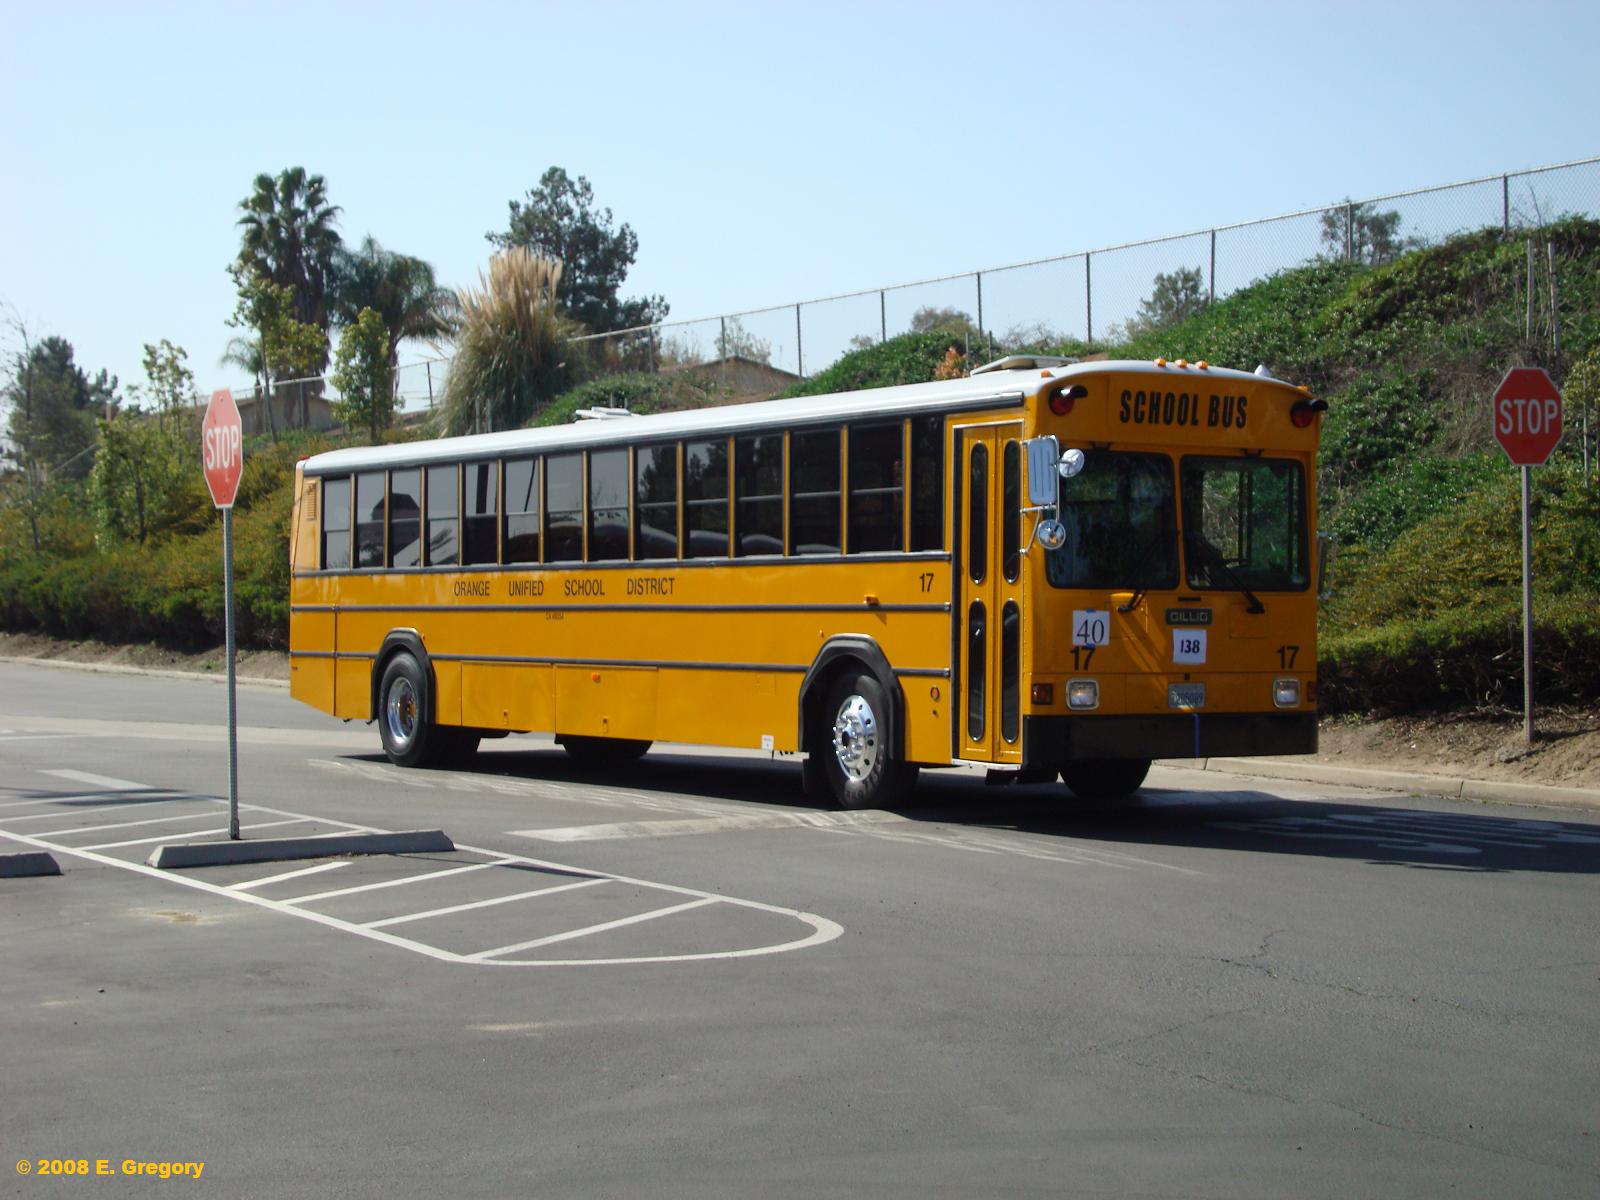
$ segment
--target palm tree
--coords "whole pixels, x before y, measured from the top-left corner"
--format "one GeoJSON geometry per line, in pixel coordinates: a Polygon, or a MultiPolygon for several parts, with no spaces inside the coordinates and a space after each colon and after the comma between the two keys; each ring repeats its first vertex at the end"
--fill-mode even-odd
{"type": "Polygon", "coordinates": [[[434,342],[448,337],[455,332],[460,309],[455,293],[437,284],[433,268],[423,260],[383,249],[369,234],[356,251],[340,250],[335,257],[329,308],[340,325],[353,325],[363,308],[371,308],[380,315],[388,332],[390,369],[397,370],[399,342],[415,339],[434,342]]]}
{"type": "Polygon", "coordinates": [[[460,292],[461,319],[456,348],[445,384],[439,420],[447,433],[481,432],[522,427],[552,397],[564,389],[566,378],[565,346],[576,327],[557,307],[556,292],[562,269],[560,262],[513,246],[491,258],[487,278],[480,275],[480,289],[460,292]]]}
{"type": "MultiPolygon", "coordinates": [[[[290,167],[275,178],[263,172],[254,179],[252,194],[240,203],[241,246],[237,261],[242,269],[292,289],[295,320],[317,327],[326,337],[329,328],[328,293],[335,255],[342,244],[334,225],[341,208],[328,203],[324,176],[307,174],[303,167],[290,167]]],[[[316,373],[326,369],[326,354],[316,373]]]]}

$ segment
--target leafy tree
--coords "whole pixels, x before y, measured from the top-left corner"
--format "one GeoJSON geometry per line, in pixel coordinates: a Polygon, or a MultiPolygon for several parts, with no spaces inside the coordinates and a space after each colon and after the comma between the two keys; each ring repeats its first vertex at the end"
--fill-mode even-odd
{"type": "Polygon", "coordinates": [[[187,353],[164,338],[159,344],[145,344],[143,362],[147,383],[129,385],[130,406],[125,410],[110,413],[98,423],[99,447],[89,478],[89,494],[100,542],[130,540],[143,544],[154,533],[171,525],[178,513],[177,495],[192,483],[199,456],[199,415],[193,374],[185,364],[187,353]],[[145,411],[140,402],[148,402],[151,410],[145,411]]]}
{"type": "Polygon", "coordinates": [[[503,249],[520,247],[562,264],[556,301],[569,317],[596,333],[658,323],[666,317],[670,307],[660,295],[620,301],[618,293],[637,255],[638,237],[626,223],[614,229],[611,209],[595,209],[592,186],[582,175],[573,180],[562,167],[552,166],[545,171],[537,187],[528,191],[525,201],[510,200],[508,230],[485,234],[488,241],[503,249]]]}
{"type": "Polygon", "coordinates": [[[460,293],[462,317],[456,350],[444,388],[439,419],[446,433],[481,432],[522,427],[538,414],[541,408],[567,387],[567,347],[576,327],[559,309],[557,297],[563,270],[561,263],[515,245],[490,258],[487,278],[480,275],[480,288],[460,293]]]}
{"type": "Polygon", "coordinates": [[[92,379],[74,361],[74,348],[64,339],[54,335],[33,343],[23,331],[23,349],[14,354],[3,395],[10,406],[7,433],[19,466],[42,482],[59,472],[79,480],[89,472],[86,452],[95,445],[95,419],[112,411],[117,403],[117,378],[102,371],[92,379]]]}
{"type": "Polygon", "coordinates": [[[911,319],[911,331],[915,333],[938,332],[966,338],[977,338],[980,332],[969,314],[953,307],[924,306],[914,312],[911,319]]]}
{"type": "MultiPolygon", "coordinates": [[[[313,327],[326,337],[329,326],[328,292],[332,277],[334,258],[342,243],[334,225],[340,209],[327,201],[325,178],[295,166],[282,171],[276,178],[264,173],[255,178],[251,194],[239,203],[241,246],[234,268],[269,281],[290,291],[290,315],[299,323],[313,327]]],[[[326,348],[306,374],[321,374],[327,364],[326,348]]]]}
{"type": "Polygon", "coordinates": [[[354,322],[344,328],[336,354],[331,381],[342,397],[333,404],[334,414],[350,429],[365,426],[373,443],[378,441],[381,433],[392,424],[395,406],[394,383],[395,379],[389,330],[383,318],[373,308],[363,308],[354,322]]]}
{"type": "Polygon", "coordinates": [[[1127,322],[1124,328],[1124,337],[1128,340],[1156,330],[1176,325],[1205,310],[1209,305],[1202,269],[1180,267],[1172,273],[1159,273],[1154,277],[1152,295],[1140,301],[1138,313],[1127,322]]]}
{"type": "Polygon", "coordinates": [[[1399,237],[1401,214],[1396,210],[1378,211],[1373,203],[1353,204],[1347,199],[1343,205],[1322,212],[1320,237],[1326,256],[1335,259],[1348,259],[1371,266],[1384,264],[1421,245],[1421,239],[1399,237]]]}
{"type": "MultiPolygon", "coordinates": [[[[257,364],[264,386],[263,398],[275,440],[276,426],[271,404],[275,381],[301,379],[319,372],[327,361],[327,338],[323,330],[295,318],[294,291],[237,264],[230,268],[238,291],[238,303],[228,324],[254,332],[254,344],[235,339],[224,360],[257,364]]],[[[297,389],[296,421],[303,427],[307,422],[305,387],[297,389]]]]}
{"type": "Polygon", "coordinates": [[[771,343],[747,331],[737,318],[728,318],[718,334],[717,349],[719,360],[740,357],[755,362],[770,364],[771,356],[771,343]]]}
{"type": "Polygon", "coordinates": [[[333,317],[347,328],[357,324],[364,309],[377,313],[386,332],[387,356],[391,369],[398,370],[398,345],[405,340],[439,340],[453,334],[460,310],[453,291],[438,284],[432,266],[420,259],[386,250],[368,235],[357,250],[340,249],[335,256],[331,302],[333,317]]]}

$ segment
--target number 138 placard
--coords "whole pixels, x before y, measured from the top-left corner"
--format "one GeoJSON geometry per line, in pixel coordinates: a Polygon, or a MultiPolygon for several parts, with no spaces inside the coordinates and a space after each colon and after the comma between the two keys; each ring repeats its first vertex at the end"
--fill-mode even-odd
{"type": "Polygon", "coordinates": [[[1206,662],[1207,639],[1207,631],[1203,629],[1185,629],[1173,630],[1173,663],[1178,664],[1202,664],[1206,662]]]}

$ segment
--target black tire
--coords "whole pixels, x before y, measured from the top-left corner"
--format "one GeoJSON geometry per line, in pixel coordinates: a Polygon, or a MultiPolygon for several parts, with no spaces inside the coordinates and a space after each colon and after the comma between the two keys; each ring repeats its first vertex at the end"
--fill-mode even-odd
{"type": "Polygon", "coordinates": [[[1132,795],[1144,781],[1151,765],[1150,759],[1103,759],[1077,761],[1061,770],[1061,779],[1077,798],[1090,800],[1122,798],[1132,795]]]}
{"type": "Polygon", "coordinates": [[[898,759],[888,736],[889,699],[878,680],[868,672],[844,675],[829,689],[810,753],[821,759],[821,768],[837,807],[847,810],[888,807],[902,800],[912,790],[918,773],[917,768],[898,759]]]}
{"type": "Polygon", "coordinates": [[[394,655],[385,666],[379,686],[377,719],[384,752],[393,764],[406,767],[420,767],[430,765],[437,760],[449,741],[448,733],[434,725],[428,715],[428,681],[419,663],[411,653],[402,651],[394,655]]]}
{"type": "Polygon", "coordinates": [[[611,738],[581,735],[561,735],[556,739],[569,756],[582,763],[598,766],[618,766],[636,761],[648,752],[652,744],[651,740],[611,738]]]}

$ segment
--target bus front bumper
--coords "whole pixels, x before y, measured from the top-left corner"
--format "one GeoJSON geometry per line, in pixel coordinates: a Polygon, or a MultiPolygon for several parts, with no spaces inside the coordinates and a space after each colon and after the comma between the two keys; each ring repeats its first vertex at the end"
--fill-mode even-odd
{"type": "Polygon", "coordinates": [[[1317,713],[1204,713],[1196,712],[1126,716],[1072,715],[1031,716],[1024,718],[1024,757],[1026,767],[1059,768],[1071,762],[1093,759],[1168,759],[1300,754],[1316,753],[1318,742],[1317,713]]]}

